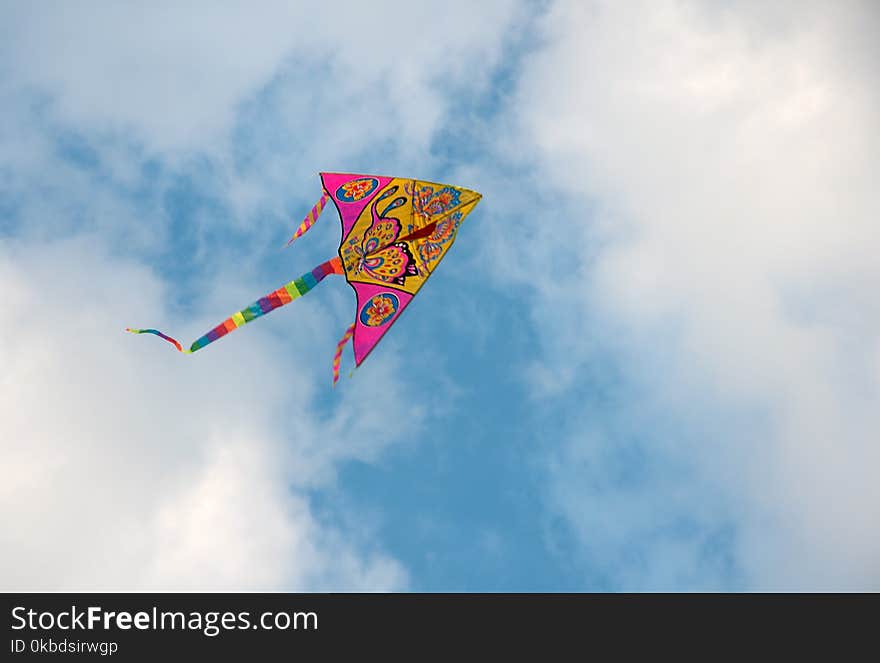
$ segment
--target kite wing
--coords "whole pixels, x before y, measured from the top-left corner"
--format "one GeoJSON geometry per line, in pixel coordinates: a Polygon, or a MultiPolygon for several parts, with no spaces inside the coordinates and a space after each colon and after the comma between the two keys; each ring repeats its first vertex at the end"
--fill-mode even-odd
{"type": "Polygon", "coordinates": [[[412,179],[357,174],[321,173],[324,189],[336,206],[343,227],[339,253],[345,278],[357,294],[357,310],[354,322],[353,343],[356,366],[362,363],[428,279],[453,243],[461,223],[481,199],[481,194],[461,187],[412,179]]]}

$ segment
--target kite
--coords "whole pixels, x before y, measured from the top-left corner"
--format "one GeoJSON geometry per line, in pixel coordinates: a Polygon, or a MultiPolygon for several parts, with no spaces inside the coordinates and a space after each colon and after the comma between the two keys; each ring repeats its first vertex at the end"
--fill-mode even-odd
{"type": "Polygon", "coordinates": [[[357,302],[356,317],[338,343],[333,360],[333,385],[337,383],[343,350],[348,340],[352,341],[355,363],[359,367],[419,291],[453,244],[461,223],[481,199],[481,194],[461,187],[412,179],[360,174],[319,173],[324,192],[288,242],[288,246],[308,231],[317,221],[328,201],[333,200],[343,227],[338,255],[237,312],[196,340],[186,350],[175,339],[155,329],[125,329],[134,334],[154,334],[168,341],[184,354],[193,353],[249,322],[287,304],[308,292],[330,274],[342,275],[354,290],[357,302]]]}

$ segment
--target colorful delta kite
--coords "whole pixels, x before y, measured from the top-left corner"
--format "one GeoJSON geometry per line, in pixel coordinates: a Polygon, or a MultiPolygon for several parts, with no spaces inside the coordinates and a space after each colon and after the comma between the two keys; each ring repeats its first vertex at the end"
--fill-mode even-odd
{"type": "Polygon", "coordinates": [[[338,344],[333,361],[333,384],[337,383],[343,347],[352,338],[356,366],[361,364],[418,292],[454,242],[460,224],[481,199],[481,194],[464,188],[410,179],[355,174],[321,173],[323,194],[289,241],[288,245],[312,228],[329,199],[334,202],[342,223],[342,238],[337,256],[274,291],[233,315],[198,339],[186,350],[174,339],[154,329],[126,329],[133,333],[152,333],[168,341],[185,354],[193,353],[241,326],[278,308],[305,294],[331,273],[343,275],[354,290],[357,298],[357,314],[338,344]]]}

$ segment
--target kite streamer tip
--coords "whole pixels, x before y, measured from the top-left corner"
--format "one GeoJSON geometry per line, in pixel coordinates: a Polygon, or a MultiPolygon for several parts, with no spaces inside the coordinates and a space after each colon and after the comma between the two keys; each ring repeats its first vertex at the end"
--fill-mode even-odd
{"type": "Polygon", "coordinates": [[[191,350],[184,351],[179,342],[173,338],[168,336],[157,330],[153,329],[144,329],[126,328],[126,332],[137,334],[142,334],[146,333],[153,334],[167,341],[176,347],[177,350],[185,354],[190,354],[191,350]]]}

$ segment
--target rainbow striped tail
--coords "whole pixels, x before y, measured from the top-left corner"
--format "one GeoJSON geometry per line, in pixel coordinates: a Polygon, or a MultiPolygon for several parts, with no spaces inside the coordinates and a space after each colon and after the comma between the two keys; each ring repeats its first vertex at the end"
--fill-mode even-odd
{"type": "Polygon", "coordinates": [[[233,315],[192,343],[189,349],[184,350],[179,342],[155,329],[142,329],[126,328],[127,332],[138,334],[147,333],[156,335],[171,343],[181,352],[185,354],[193,353],[241,326],[282,306],[307,293],[329,274],[343,274],[340,258],[335,257],[300,277],[286,284],[233,315]]]}

